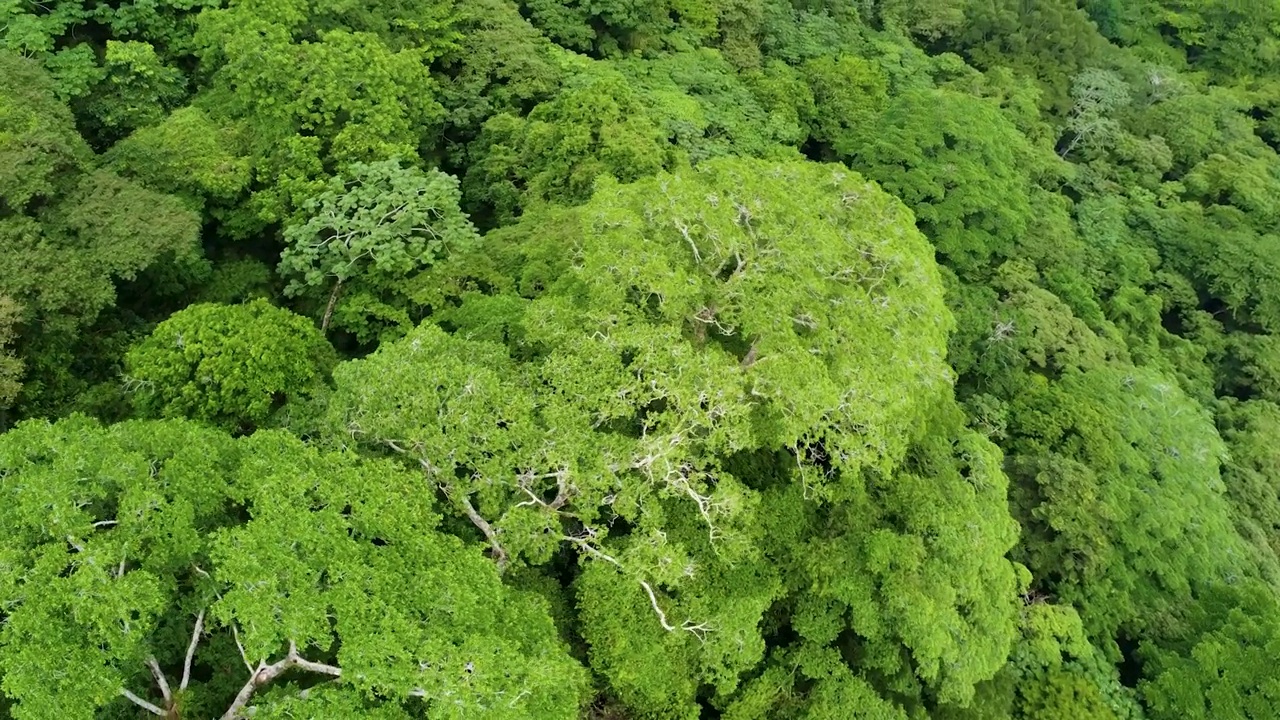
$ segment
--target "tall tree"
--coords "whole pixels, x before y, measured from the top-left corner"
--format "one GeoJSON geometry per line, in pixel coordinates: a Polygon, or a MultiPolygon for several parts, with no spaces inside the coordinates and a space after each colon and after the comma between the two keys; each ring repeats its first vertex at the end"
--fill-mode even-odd
{"type": "Polygon", "coordinates": [[[7,618],[0,636],[0,667],[13,718],[96,718],[100,710],[145,712],[163,717],[307,717],[575,718],[585,676],[561,645],[542,600],[502,585],[490,562],[435,527],[439,518],[419,479],[385,462],[362,462],[343,454],[323,454],[280,432],[262,432],[240,441],[184,422],[132,422],[105,428],[80,416],[56,423],[30,422],[0,437],[0,522],[7,538],[0,588],[7,618]]]}

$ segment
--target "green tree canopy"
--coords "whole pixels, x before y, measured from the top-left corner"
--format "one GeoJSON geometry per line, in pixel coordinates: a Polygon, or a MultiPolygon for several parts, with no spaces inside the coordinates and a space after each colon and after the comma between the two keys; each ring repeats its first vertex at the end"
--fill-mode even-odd
{"type": "Polygon", "coordinates": [[[304,398],[323,384],[334,362],[332,349],[310,321],[259,299],[244,305],[193,304],[158,325],[152,333],[126,356],[126,388],[132,393],[135,407],[145,417],[183,417],[206,421],[231,429],[247,429],[264,423],[285,401],[304,398]]]}
{"type": "Polygon", "coordinates": [[[336,326],[353,331],[362,341],[375,338],[387,325],[402,332],[412,324],[401,285],[403,276],[423,270],[451,253],[471,248],[478,239],[475,229],[459,207],[460,193],[458,179],[438,171],[424,172],[413,167],[402,167],[398,160],[352,164],[346,176],[334,176],[321,192],[304,202],[305,222],[287,226],[284,235],[289,245],[282,254],[279,272],[290,281],[285,291],[287,295],[303,295],[315,290],[327,291],[320,324],[325,331],[335,319],[336,326]]]}
{"type": "MultiPolygon", "coordinates": [[[[801,513],[818,512],[824,500],[851,505],[830,513],[836,525],[895,513],[868,498],[863,472],[892,477],[912,434],[947,396],[950,378],[941,358],[950,320],[927,246],[900,205],[842,166],[719,159],[629,185],[604,182],[588,203],[576,209],[543,210],[488,236],[478,250],[423,276],[423,296],[452,334],[429,323],[365,359],[339,367],[329,411],[332,437],[402,454],[442,488],[500,565],[547,563],[562,546],[577,551],[583,565],[577,602],[595,665],[629,704],[646,712],[687,714],[702,682],[726,697],[763,653],[759,619],[782,587],[761,549],[774,543],[754,526],[780,509],[757,492],[779,468],[743,465],[746,457],[775,457],[788,474],[780,498],[801,513]],[[460,274],[490,291],[484,294],[437,280],[460,274]]],[[[907,622],[923,676],[948,684],[947,697],[963,698],[973,683],[998,670],[1011,635],[1012,569],[1002,557],[1013,540],[1008,515],[983,511],[993,553],[967,556],[991,565],[980,585],[1005,600],[958,600],[977,588],[938,590],[936,617],[924,611],[907,622]],[[956,631],[972,621],[989,636],[990,648],[961,662],[938,619],[965,603],[982,605],[971,617],[952,616],[956,631]]],[[[920,563],[942,550],[887,533],[882,547],[832,541],[830,570],[859,562],[875,565],[892,544],[912,545],[920,563]]],[[[846,602],[901,607],[899,591],[949,564],[939,557],[915,579],[886,579],[881,595],[856,587],[838,595],[846,602]]],[[[997,478],[981,488],[983,508],[1002,508],[1003,481],[997,478]]]]}
{"type": "Polygon", "coordinates": [[[63,397],[83,381],[70,368],[79,332],[117,302],[117,282],[134,279],[147,270],[163,268],[178,285],[193,283],[206,270],[199,242],[199,218],[175,198],[145,188],[104,169],[94,169],[93,155],[76,131],[70,111],[56,98],[51,80],[35,63],[0,51],[0,294],[22,306],[20,321],[8,325],[23,329],[15,347],[25,360],[28,374],[25,398],[36,407],[63,397]]]}
{"type": "Polygon", "coordinates": [[[321,453],[278,431],[239,440],[183,422],[131,422],[104,428],[80,416],[55,423],[29,422],[0,437],[0,521],[7,539],[0,588],[7,618],[0,636],[0,667],[13,718],[96,718],[99,710],[210,717],[308,717],[575,718],[585,676],[560,643],[542,600],[501,585],[492,565],[456,539],[435,530],[438,519],[418,478],[384,462],[360,462],[347,455],[321,453]]]}

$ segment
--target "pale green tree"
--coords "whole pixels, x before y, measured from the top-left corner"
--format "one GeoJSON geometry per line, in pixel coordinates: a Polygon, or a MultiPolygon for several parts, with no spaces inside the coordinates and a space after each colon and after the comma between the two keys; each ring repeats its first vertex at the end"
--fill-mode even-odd
{"type": "Polygon", "coordinates": [[[348,174],[330,179],[323,191],[304,203],[305,221],[285,227],[285,238],[289,245],[282,254],[279,272],[290,281],[284,293],[298,296],[318,289],[327,296],[321,315],[321,330],[327,330],[336,317],[338,326],[355,332],[360,339],[372,339],[387,325],[403,330],[412,323],[399,283],[404,276],[423,270],[450,253],[470,248],[478,239],[476,231],[459,206],[461,200],[458,179],[436,170],[425,172],[392,160],[350,166],[348,174]]]}
{"type": "Polygon", "coordinates": [[[957,703],[1000,667],[1014,633],[1015,574],[1004,556],[1015,538],[995,448],[970,432],[958,436],[966,459],[950,462],[950,440],[908,453],[927,418],[949,411],[951,376],[942,358],[951,318],[943,306],[937,266],[902,205],[842,166],[722,158],[626,185],[604,180],[589,203],[573,209],[544,209],[486,237],[482,246],[422,275],[419,298],[437,313],[407,337],[337,369],[328,411],[329,441],[399,456],[439,487],[500,568],[545,565],[567,548],[579,556],[576,608],[593,664],[625,704],[640,713],[686,718],[705,684],[722,703],[733,697],[742,674],[765,659],[760,621],[771,604],[823,584],[832,601],[856,608],[847,622],[876,641],[879,668],[924,682],[957,703]],[[869,526],[877,532],[833,537],[824,528],[869,526]],[[914,559],[900,565],[888,559],[901,551],[914,559]],[[864,571],[846,578],[840,567],[864,571]]]}

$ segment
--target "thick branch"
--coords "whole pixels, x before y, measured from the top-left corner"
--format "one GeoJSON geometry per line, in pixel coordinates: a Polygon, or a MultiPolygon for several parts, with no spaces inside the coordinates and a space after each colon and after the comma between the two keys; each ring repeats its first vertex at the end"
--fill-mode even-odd
{"type": "Polygon", "coordinates": [[[243,717],[243,710],[256,690],[270,683],[289,670],[296,667],[310,671],[335,677],[340,677],[342,672],[338,667],[306,660],[298,655],[296,644],[290,640],[288,654],[282,659],[270,665],[260,662],[257,669],[253,671],[250,678],[237,695],[220,720],[234,720],[243,717]]]}
{"type": "Polygon", "coordinates": [[[126,689],[122,688],[120,690],[121,695],[136,705],[155,715],[163,717],[167,714],[165,711],[153,704],[139,697],[126,689]]]}
{"type": "Polygon", "coordinates": [[[188,687],[194,655],[198,644],[203,627],[204,610],[202,609],[198,614],[195,623],[191,639],[185,656],[182,675],[179,688],[180,692],[188,687]]]}
{"type": "Polygon", "coordinates": [[[155,657],[153,656],[147,656],[146,663],[153,675],[164,699],[168,703],[172,703],[172,694],[166,678],[155,657]]]}

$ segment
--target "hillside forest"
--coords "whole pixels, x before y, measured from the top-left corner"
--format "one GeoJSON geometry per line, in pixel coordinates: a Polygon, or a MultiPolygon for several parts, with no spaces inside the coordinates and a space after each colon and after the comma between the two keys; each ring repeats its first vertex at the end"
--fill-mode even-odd
{"type": "Polygon", "coordinates": [[[1275,720],[1280,714],[1280,9],[1278,0],[0,0],[0,718],[19,720],[199,720],[1275,720]]]}

